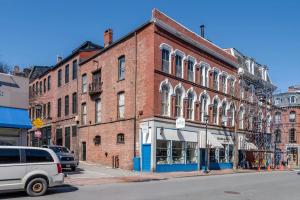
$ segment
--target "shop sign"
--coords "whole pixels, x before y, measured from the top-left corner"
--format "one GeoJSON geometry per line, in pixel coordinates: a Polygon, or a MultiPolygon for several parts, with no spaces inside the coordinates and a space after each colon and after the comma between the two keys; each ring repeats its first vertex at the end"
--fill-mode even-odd
{"type": "Polygon", "coordinates": [[[41,131],[37,130],[39,131],[35,131],[35,137],[37,138],[41,138],[42,134],[41,131]]]}
{"type": "Polygon", "coordinates": [[[34,127],[38,129],[42,127],[44,125],[42,119],[40,118],[36,118],[32,123],[34,127]]]}
{"type": "Polygon", "coordinates": [[[185,128],[185,119],[182,117],[178,117],[176,120],[176,127],[177,129],[181,129],[185,128]]]}

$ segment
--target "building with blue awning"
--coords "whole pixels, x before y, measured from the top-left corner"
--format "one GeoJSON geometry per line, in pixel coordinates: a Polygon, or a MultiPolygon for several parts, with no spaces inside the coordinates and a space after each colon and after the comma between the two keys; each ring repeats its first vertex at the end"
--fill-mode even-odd
{"type": "Polygon", "coordinates": [[[28,79],[23,77],[0,73],[0,145],[18,145],[27,146],[27,130],[32,127],[28,112],[28,79]]]}

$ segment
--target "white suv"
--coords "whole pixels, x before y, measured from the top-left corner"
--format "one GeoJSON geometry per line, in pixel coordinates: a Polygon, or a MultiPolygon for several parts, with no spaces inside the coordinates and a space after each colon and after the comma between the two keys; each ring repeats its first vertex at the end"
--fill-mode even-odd
{"type": "Polygon", "coordinates": [[[55,153],[50,149],[30,147],[10,146],[0,146],[0,192],[5,192],[11,190],[25,190],[29,196],[38,196],[43,195],[47,191],[48,187],[51,187],[63,184],[64,180],[64,176],[60,162],[55,153]]]}

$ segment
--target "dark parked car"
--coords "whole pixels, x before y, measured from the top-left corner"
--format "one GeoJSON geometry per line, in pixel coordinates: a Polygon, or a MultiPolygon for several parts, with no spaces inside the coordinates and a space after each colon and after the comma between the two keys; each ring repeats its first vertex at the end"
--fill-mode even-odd
{"type": "Polygon", "coordinates": [[[77,166],[78,166],[78,160],[76,160],[74,154],[67,148],[62,146],[54,145],[50,145],[46,146],[42,146],[45,148],[48,148],[54,151],[59,159],[61,163],[63,169],[64,168],[69,168],[73,171],[75,171],[77,166]]]}

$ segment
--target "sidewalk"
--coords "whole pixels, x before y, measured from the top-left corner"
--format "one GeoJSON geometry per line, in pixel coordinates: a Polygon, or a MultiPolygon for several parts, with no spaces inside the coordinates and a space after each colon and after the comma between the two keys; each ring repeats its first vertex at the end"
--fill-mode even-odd
{"type": "Polygon", "coordinates": [[[202,171],[182,172],[155,173],[135,172],[127,170],[118,169],[114,169],[98,165],[86,163],[81,163],[78,171],[74,172],[67,173],[67,177],[65,179],[66,184],[82,186],[87,185],[95,185],[111,183],[139,182],[155,181],[171,179],[176,178],[193,177],[198,176],[203,176],[220,175],[242,173],[267,173],[279,171],[280,170],[270,170],[272,171],[262,170],[259,172],[256,170],[246,170],[240,169],[235,171],[231,169],[227,170],[213,170],[207,174],[202,172],[202,171]]]}

